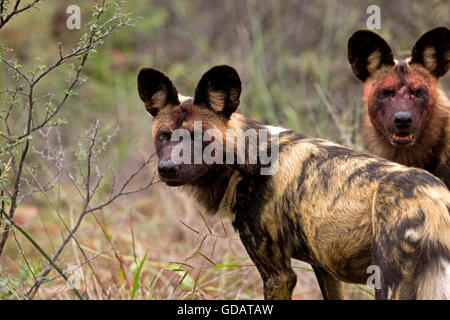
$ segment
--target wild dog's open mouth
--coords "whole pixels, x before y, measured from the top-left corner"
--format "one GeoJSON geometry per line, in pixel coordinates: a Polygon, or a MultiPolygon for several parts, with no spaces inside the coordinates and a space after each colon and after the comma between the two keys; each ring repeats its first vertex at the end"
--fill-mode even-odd
{"type": "Polygon", "coordinates": [[[414,142],[414,136],[412,133],[404,132],[400,132],[398,133],[393,133],[391,137],[391,141],[395,144],[400,144],[404,145],[406,144],[410,144],[414,142]]]}

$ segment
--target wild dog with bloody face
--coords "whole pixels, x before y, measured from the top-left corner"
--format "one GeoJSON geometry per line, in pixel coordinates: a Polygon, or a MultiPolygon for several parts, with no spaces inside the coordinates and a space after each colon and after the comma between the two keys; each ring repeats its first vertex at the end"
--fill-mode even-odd
{"type": "MultiPolygon", "coordinates": [[[[324,299],[342,299],[341,282],[365,283],[370,275],[367,271],[369,266],[374,265],[380,269],[380,287],[376,288],[376,299],[450,299],[450,192],[440,180],[421,169],[409,168],[377,157],[355,152],[329,141],[306,137],[291,131],[264,125],[235,112],[239,104],[241,82],[235,70],[228,66],[217,66],[205,73],[198,84],[193,98],[181,96],[168,78],[158,70],[143,68],[138,74],[138,92],[148,111],[153,115],[152,134],[159,161],[158,169],[161,180],[170,186],[178,186],[190,194],[210,214],[228,214],[246,249],[262,277],[265,299],[291,299],[297,278],[291,267],[291,257],[311,264],[315,271],[324,299]],[[183,163],[174,160],[179,154],[173,150],[182,142],[174,138],[181,129],[188,132],[188,136],[196,136],[195,127],[199,122],[202,133],[214,129],[217,133],[215,137],[226,150],[223,154],[237,152],[237,147],[228,148],[226,130],[267,130],[271,133],[266,143],[258,146],[278,155],[276,169],[269,175],[261,173],[261,168],[269,165],[258,158],[254,164],[247,160],[237,163],[206,163],[206,161],[183,163]]],[[[201,151],[206,150],[213,139],[201,142],[201,151]]],[[[194,149],[198,139],[188,142],[188,149],[194,149]]]]}
{"type": "Polygon", "coordinates": [[[445,27],[439,27],[427,32],[419,38],[413,49],[411,58],[399,61],[394,60],[392,52],[386,41],[373,32],[362,30],[354,33],[348,42],[348,59],[354,73],[364,84],[363,100],[366,104],[366,113],[361,122],[361,130],[364,143],[367,149],[372,153],[393,161],[406,165],[425,169],[439,178],[450,188],[450,101],[446,95],[439,87],[438,78],[444,76],[450,65],[450,30],[445,27]]]}

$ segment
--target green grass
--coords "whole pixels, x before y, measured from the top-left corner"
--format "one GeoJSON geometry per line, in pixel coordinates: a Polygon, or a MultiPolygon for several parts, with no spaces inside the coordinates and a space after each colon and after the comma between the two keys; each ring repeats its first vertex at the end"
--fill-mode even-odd
{"type": "Polygon", "coordinates": [[[147,257],[147,252],[142,259],[138,267],[137,268],[135,276],[133,282],[133,284],[130,296],[130,300],[134,300],[136,293],[137,290],[139,286],[139,282],[142,268],[143,268],[145,261],[147,257]]]}

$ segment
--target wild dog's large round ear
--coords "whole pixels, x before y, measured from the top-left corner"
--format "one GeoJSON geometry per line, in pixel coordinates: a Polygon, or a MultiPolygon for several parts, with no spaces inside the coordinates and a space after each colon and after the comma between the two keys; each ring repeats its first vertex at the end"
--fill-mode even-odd
{"type": "Polygon", "coordinates": [[[197,85],[194,98],[194,104],[200,105],[202,104],[210,109],[227,117],[230,117],[232,113],[236,110],[240,102],[241,86],[241,82],[238,74],[234,68],[224,65],[219,66],[215,66],[204,74],[197,85]]]}
{"type": "Polygon", "coordinates": [[[364,81],[374,72],[384,66],[394,66],[394,61],[393,54],[391,49],[385,40],[375,33],[367,30],[361,30],[354,33],[348,40],[348,61],[350,62],[353,73],[362,81],[364,81]]]}
{"type": "Polygon", "coordinates": [[[438,78],[444,75],[448,70],[450,66],[450,30],[445,27],[437,27],[423,34],[417,41],[413,48],[410,64],[416,63],[420,64],[430,71],[431,74],[438,78]]]}
{"type": "Polygon", "coordinates": [[[176,105],[180,104],[178,97],[178,92],[170,80],[161,72],[151,68],[144,68],[140,70],[137,79],[139,96],[145,104],[147,111],[154,116],[156,115],[158,111],[170,105],[176,105]]]}

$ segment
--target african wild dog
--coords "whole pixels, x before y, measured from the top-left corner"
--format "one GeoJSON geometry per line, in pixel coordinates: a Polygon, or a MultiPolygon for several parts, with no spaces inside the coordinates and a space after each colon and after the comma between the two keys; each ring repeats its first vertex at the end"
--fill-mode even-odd
{"type": "MultiPolygon", "coordinates": [[[[326,140],[311,138],[286,130],[261,124],[236,112],[241,91],[241,83],[237,72],[229,66],[216,66],[205,73],[198,84],[193,98],[181,96],[168,78],[160,72],[150,68],[141,69],[138,76],[138,92],[147,109],[153,116],[152,131],[156,152],[159,158],[158,169],[161,180],[170,186],[180,186],[210,213],[228,213],[249,255],[254,262],[263,280],[265,299],[290,299],[296,282],[296,276],[291,267],[291,257],[312,264],[324,298],[337,299],[342,297],[340,280],[355,283],[365,283],[368,277],[367,267],[375,264],[381,269],[381,288],[375,291],[378,299],[407,299],[450,298],[450,192],[440,180],[421,169],[409,168],[377,157],[355,152],[326,140]],[[220,163],[175,164],[173,150],[181,142],[172,138],[180,127],[193,134],[194,123],[200,123],[202,130],[216,129],[219,133],[232,129],[270,130],[271,139],[265,147],[278,150],[278,170],[270,176],[261,174],[262,163],[220,163]]],[[[207,143],[203,141],[202,148],[206,150],[207,143]]],[[[226,152],[235,152],[236,148],[231,148],[226,152]]],[[[229,146],[225,140],[219,143],[229,146]]]]}
{"type": "Polygon", "coordinates": [[[427,32],[419,38],[413,49],[411,58],[399,61],[394,60],[392,52],[386,41],[373,32],[363,30],[355,32],[348,42],[348,58],[355,75],[364,82],[363,99],[366,105],[366,113],[361,122],[361,130],[364,143],[367,149],[372,153],[393,161],[409,166],[423,168],[441,179],[450,188],[450,101],[444,92],[439,89],[438,79],[446,73],[450,65],[450,30],[445,27],[439,27],[427,32]]]}

